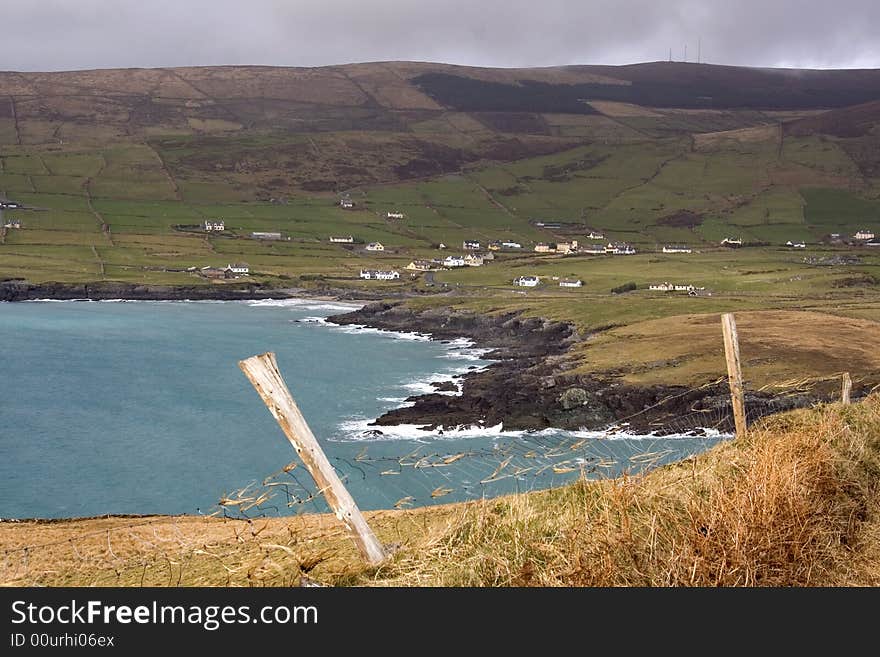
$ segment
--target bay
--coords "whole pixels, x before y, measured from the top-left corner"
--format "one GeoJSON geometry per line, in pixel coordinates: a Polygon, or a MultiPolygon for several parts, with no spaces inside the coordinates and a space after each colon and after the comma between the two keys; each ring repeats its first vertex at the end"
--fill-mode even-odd
{"type": "Polygon", "coordinates": [[[326,324],[323,318],[355,307],[335,302],[295,300],[240,302],[34,302],[0,305],[0,518],[75,517],[107,514],[186,513],[269,514],[325,510],[301,464],[284,473],[284,465],[297,462],[293,450],[237,365],[240,359],[273,350],[292,394],[358,503],[365,509],[440,503],[557,485],[579,476],[613,476],[621,471],[665,463],[707,448],[724,436],[634,436],[596,432],[508,432],[499,427],[444,428],[442,432],[409,427],[370,427],[371,420],[413,394],[431,391],[431,381],[447,381],[487,362],[465,340],[444,344],[421,336],[326,324]],[[265,492],[269,499],[247,510],[248,503],[217,505],[220,499],[248,502],[265,492]]]}

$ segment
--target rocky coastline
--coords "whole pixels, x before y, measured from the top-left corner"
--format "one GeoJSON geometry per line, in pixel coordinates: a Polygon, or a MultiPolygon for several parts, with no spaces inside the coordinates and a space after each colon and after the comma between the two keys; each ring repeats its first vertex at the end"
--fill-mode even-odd
{"type": "Polygon", "coordinates": [[[67,283],[55,282],[33,283],[23,279],[0,280],[0,302],[30,301],[43,299],[62,300],[138,300],[147,301],[166,300],[189,301],[212,300],[245,300],[330,297],[342,300],[374,300],[381,297],[377,294],[367,291],[326,288],[281,288],[254,282],[239,282],[218,284],[184,285],[159,285],[104,281],[81,283],[67,283]]]}
{"type": "MultiPolygon", "coordinates": [[[[501,423],[509,430],[539,430],[552,427],[566,430],[619,428],[638,433],[670,434],[685,430],[699,432],[699,426],[732,431],[729,391],[724,381],[698,388],[671,385],[637,386],[628,384],[609,373],[574,373],[570,347],[584,339],[571,324],[522,317],[517,313],[481,315],[442,308],[417,311],[398,303],[376,302],[355,311],[327,318],[335,324],[360,325],[387,330],[430,333],[438,341],[466,337],[478,347],[492,350],[485,357],[496,361],[486,368],[461,375],[461,395],[453,396],[433,393],[409,397],[412,406],[391,410],[374,421],[379,427],[400,424],[414,424],[429,428],[481,424],[488,427],[501,423]]],[[[764,415],[803,406],[819,401],[807,395],[788,395],[783,398],[757,392],[747,396],[750,420],[764,415]]]]}

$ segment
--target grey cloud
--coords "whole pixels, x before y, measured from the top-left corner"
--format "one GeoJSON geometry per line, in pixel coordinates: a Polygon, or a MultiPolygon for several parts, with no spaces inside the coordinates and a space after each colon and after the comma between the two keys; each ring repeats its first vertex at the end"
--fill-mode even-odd
{"type": "Polygon", "coordinates": [[[305,66],[383,60],[416,60],[492,66],[539,66],[580,63],[618,64],[665,59],[671,47],[674,59],[683,60],[686,43],[689,61],[695,61],[700,40],[703,61],[738,65],[809,67],[880,67],[880,4],[873,0],[762,0],[674,0],[670,1],[624,0],[571,1],[567,0],[429,0],[288,0],[39,0],[23,3],[6,0],[2,13],[3,28],[0,43],[0,70],[64,70],[90,68],[246,64],[305,66]]]}

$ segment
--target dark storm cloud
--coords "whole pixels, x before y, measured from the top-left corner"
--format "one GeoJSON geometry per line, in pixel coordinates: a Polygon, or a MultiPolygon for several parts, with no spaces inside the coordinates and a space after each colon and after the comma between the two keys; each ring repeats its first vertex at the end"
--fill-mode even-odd
{"type": "Polygon", "coordinates": [[[91,68],[238,64],[313,65],[382,60],[417,60],[493,66],[534,66],[577,63],[625,63],[666,59],[671,47],[674,59],[696,60],[698,41],[702,42],[702,61],[757,66],[828,67],[880,67],[880,4],[875,0],[726,0],[606,0],[584,1],[556,0],[148,0],[3,0],[0,4],[0,70],[61,70],[91,68]]]}

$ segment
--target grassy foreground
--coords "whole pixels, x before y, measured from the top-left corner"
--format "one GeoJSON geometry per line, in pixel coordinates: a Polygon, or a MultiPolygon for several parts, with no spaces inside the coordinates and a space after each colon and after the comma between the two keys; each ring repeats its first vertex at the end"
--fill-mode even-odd
{"type": "Polygon", "coordinates": [[[578,585],[669,586],[798,586],[880,585],[880,395],[851,406],[829,405],[774,417],[755,427],[746,440],[725,443],[704,454],[644,475],[599,482],[583,481],[558,489],[448,506],[367,514],[382,541],[398,546],[394,556],[377,569],[362,566],[351,543],[329,515],[238,521],[199,517],[108,518],[52,522],[0,523],[0,543],[5,553],[0,582],[7,585],[296,585],[303,575],[329,585],[465,586],[578,585]]]}

